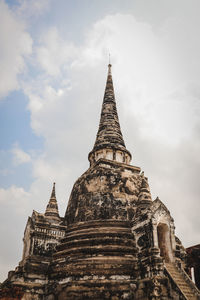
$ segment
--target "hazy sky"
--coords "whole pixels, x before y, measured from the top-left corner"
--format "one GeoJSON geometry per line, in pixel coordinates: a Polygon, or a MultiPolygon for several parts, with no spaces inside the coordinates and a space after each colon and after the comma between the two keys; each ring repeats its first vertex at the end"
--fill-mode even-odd
{"type": "Polygon", "coordinates": [[[74,182],[88,167],[87,155],[93,146],[98,126],[107,73],[108,53],[111,53],[113,78],[121,127],[127,149],[133,154],[132,164],[141,167],[149,178],[153,200],[158,196],[168,208],[175,221],[177,235],[186,247],[200,243],[200,185],[199,181],[200,159],[200,0],[194,0],[39,0],[0,0],[0,176],[0,282],[5,279],[8,271],[15,268],[21,259],[23,234],[27,219],[34,209],[43,213],[51,194],[52,182],[56,182],[57,198],[61,216],[64,215],[70,192],[74,182]]]}

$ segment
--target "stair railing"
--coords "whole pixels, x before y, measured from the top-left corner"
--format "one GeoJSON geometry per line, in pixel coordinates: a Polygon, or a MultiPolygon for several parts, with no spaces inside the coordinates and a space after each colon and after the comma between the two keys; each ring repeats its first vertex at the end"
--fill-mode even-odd
{"type": "MultiPolygon", "coordinates": [[[[177,269],[179,270],[176,270],[180,272],[187,283],[192,290],[194,294],[197,298],[197,300],[200,300],[200,292],[196,286],[185,271],[180,267],[178,266],[180,265],[173,263],[169,263],[172,265],[177,269]]],[[[165,269],[173,282],[174,282],[177,287],[183,295],[184,296],[186,300],[189,300],[187,296],[184,293],[176,282],[168,269],[166,263],[165,265],[165,269]]]]}
{"type": "Polygon", "coordinates": [[[185,271],[185,270],[177,265],[176,266],[183,276],[188,284],[190,286],[194,293],[198,298],[199,300],[200,298],[200,292],[199,290],[189,276],[185,271]]]}

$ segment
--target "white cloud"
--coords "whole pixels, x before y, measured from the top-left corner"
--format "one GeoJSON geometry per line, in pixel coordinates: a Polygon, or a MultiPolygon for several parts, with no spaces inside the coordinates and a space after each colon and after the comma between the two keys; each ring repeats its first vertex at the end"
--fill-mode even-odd
{"type": "Polygon", "coordinates": [[[16,17],[8,7],[3,0],[0,0],[0,17],[1,21],[0,32],[0,42],[1,46],[0,55],[0,66],[1,64],[0,73],[1,80],[0,83],[0,98],[4,97],[11,91],[19,88],[18,75],[22,73],[25,69],[25,57],[31,54],[32,48],[32,40],[29,34],[25,31],[24,24],[19,20],[16,17]]]}
{"type": "Polygon", "coordinates": [[[48,0],[42,0],[44,1],[38,0],[18,0],[18,6],[17,13],[23,17],[24,18],[29,19],[32,17],[37,17],[39,16],[48,10],[50,1],[48,0]]]}
{"type": "Polygon", "coordinates": [[[13,155],[13,162],[15,166],[19,166],[18,165],[31,162],[31,156],[20,148],[18,144],[15,144],[12,149],[11,151],[13,155]]]}
{"type": "Polygon", "coordinates": [[[29,203],[28,201],[30,197],[30,194],[27,192],[21,187],[16,187],[14,185],[7,189],[0,188],[0,201],[2,210],[3,210],[3,206],[7,206],[8,207],[10,212],[13,212],[13,210],[18,214],[23,214],[27,209],[29,203]]]}
{"type": "Polygon", "coordinates": [[[73,44],[62,39],[59,35],[56,28],[55,27],[50,29],[41,37],[41,42],[42,46],[38,47],[37,50],[37,57],[40,65],[47,73],[48,74],[53,76],[57,76],[61,74],[62,69],[66,68],[66,66],[69,61],[69,60],[73,58],[77,52],[77,50],[73,44]]]}
{"type": "Polygon", "coordinates": [[[0,188],[0,217],[2,224],[0,227],[1,244],[0,267],[1,271],[0,278],[1,281],[5,280],[9,270],[13,270],[16,266],[16,262],[20,260],[22,255],[22,241],[23,233],[26,223],[28,216],[31,212],[30,206],[30,193],[26,191],[21,187],[13,185],[8,188],[9,189],[0,188]]]}

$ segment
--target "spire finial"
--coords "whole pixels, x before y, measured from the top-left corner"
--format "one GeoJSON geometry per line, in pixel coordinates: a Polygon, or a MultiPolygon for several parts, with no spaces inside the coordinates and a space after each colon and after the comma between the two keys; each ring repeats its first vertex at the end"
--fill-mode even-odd
{"type": "Polygon", "coordinates": [[[111,75],[111,66],[112,68],[111,61],[111,57],[109,52],[109,58],[108,71],[108,75],[111,75]]]}
{"type": "Polygon", "coordinates": [[[51,198],[55,198],[56,197],[55,192],[55,181],[53,184],[52,194],[51,192],[51,198]]]}

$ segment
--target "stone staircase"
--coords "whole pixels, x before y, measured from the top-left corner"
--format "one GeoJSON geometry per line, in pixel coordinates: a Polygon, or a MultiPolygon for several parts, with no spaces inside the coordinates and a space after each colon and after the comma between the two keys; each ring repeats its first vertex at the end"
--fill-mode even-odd
{"type": "Polygon", "coordinates": [[[198,290],[195,285],[189,277],[184,271],[185,270],[180,269],[173,263],[165,263],[165,268],[168,274],[181,292],[185,298],[187,300],[199,300],[200,298],[200,294],[198,290]]]}

